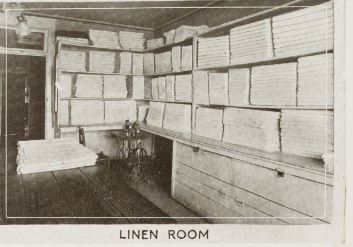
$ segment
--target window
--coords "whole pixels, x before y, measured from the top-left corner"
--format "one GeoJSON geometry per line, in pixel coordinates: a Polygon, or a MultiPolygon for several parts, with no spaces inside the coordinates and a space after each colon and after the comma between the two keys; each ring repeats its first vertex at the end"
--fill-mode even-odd
{"type": "Polygon", "coordinates": [[[15,27],[8,27],[6,30],[6,27],[1,25],[0,30],[0,47],[3,48],[21,50],[27,50],[46,51],[46,32],[41,30],[31,30],[31,34],[23,38],[18,38],[16,34],[16,30],[15,27]],[[7,33],[7,45],[6,42],[6,31],[7,33]]]}

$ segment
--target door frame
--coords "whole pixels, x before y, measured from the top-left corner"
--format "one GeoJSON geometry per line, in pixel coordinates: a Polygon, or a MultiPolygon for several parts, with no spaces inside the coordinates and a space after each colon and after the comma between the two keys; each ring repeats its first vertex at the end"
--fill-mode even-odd
{"type": "MultiPolygon", "coordinates": [[[[51,85],[50,81],[47,79],[52,77],[50,59],[50,55],[48,51],[49,42],[48,35],[49,34],[48,30],[40,29],[31,29],[31,31],[40,32],[44,33],[44,50],[23,49],[19,48],[12,48],[0,47],[0,54],[5,55],[5,87],[2,89],[0,85],[0,92],[2,96],[2,93],[7,91],[7,55],[31,56],[36,56],[45,57],[46,70],[45,73],[45,120],[44,127],[45,139],[51,138],[48,133],[48,128],[50,128],[47,123],[48,123],[48,119],[51,119],[51,110],[50,103],[48,106],[48,100],[52,98],[51,95],[51,88],[49,91],[47,87],[51,85]]],[[[4,115],[5,133],[0,133],[5,136],[5,142],[7,138],[7,106],[6,104],[4,115]]],[[[4,28],[13,29],[16,27],[10,26],[0,25],[0,28],[4,28]]],[[[2,102],[2,97],[0,97],[0,104],[1,106],[4,102],[2,102]]],[[[5,94],[5,103],[7,100],[7,94],[5,94]]],[[[3,114],[1,108],[0,110],[0,114],[3,114]]]]}

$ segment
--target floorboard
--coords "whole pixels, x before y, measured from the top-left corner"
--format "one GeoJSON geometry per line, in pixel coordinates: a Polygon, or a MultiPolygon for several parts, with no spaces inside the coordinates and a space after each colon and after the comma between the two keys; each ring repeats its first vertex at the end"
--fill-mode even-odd
{"type": "MultiPolygon", "coordinates": [[[[23,179],[24,196],[25,204],[25,215],[28,217],[74,217],[74,213],[69,206],[54,177],[52,172],[44,172],[42,173],[30,174],[22,175],[23,179]]],[[[28,224],[35,223],[65,223],[74,223],[78,222],[74,219],[58,218],[49,218],[45,219],[27,219],[28,224]]]]}
{"type": "MultiPolygon", "coordinates": [[[[58,183],[60,188],[63,193],[73,212],[76,217],[123,217],[117,210],[104,210],[98,202],[103,199],[100,195],[100,191],[97,190],[89,179],[78,169],[72,169],[68,170],[57,171],[53,172],[55,178],[58,183]]],[[[102,219],[98,218],[94,219],[86,219],[78,218],[78,223],[90,223],[94,222],[96,224],[121,223],[128,223],[128,221],[124,219],[102,219]]]]}
{"type": "MultiPolygon", "coordinates": [[[[22,176],[20,175],[9,175],[7,178],[7,217],[25,217],[25,209],[24,192],[22,182],[22,176]]],[[[25,219],[7,219],[7,223],[18,224],[25,224],[25,219]]]]}
{"type": "MultiPolygon", "coordinates": [[[[8,170],[7,191],[7,212],[9,217],[20,217],[18,218],[5,218],[5,187],[0,185],[0,224],[127,224],[131,223],[140,224],[167,224],[178,223],[174,219],[170,217],[168,211],[163,210],[154,204],[154,200],[149,200],[126,183],[117,169],[109,169],[103,165],[73,169],[22,175],[16,175],[16,147],[14,144],[8,153],[10,165],[12,169],[8,170]],[[97,218],[84,218],[86,217],[99,217],[97,218]]],[[[5,166],[0,169],[0,183],[5,186],[5,166]]],[[[0,160],[3,165],[4,163],[4,156],[1,155],[0,160]]],[[[1,153],[4,154],[4,149],[0,148],[1,153]]]]}
{"type": "Polygon", "coordinates": [[[209,223],[204,219],[194,213],[183,205],[178,202],[171,196],[169,191],[163,186],[159,184],[152,180],[145,180],[137,184],[133,184],[130,186],[145,197],[152,202],[162,210],[173,218],[177,223],[182,224],[205,224],[209,223]],[[180,217],[186,217],[184,218],[178,218],[180,217]]]}
{"type": "Polygon", "coordinates": [[[90,178],[95,186],[102,186],[101,188],[105,197],[116,207],[119,208],[120,212],[126,217],[169,217],[164,219],[140,218],[128,218],[131,223],[161,224],[166,223],[174,223],[176,222],[156,206],[146,199],[143,196],[133,189],[120,179],[117,170],[113,169],[107,170],[106,166],[95,166],[93,167],[84,167],[80,169],[84,174],[90,178]]]}

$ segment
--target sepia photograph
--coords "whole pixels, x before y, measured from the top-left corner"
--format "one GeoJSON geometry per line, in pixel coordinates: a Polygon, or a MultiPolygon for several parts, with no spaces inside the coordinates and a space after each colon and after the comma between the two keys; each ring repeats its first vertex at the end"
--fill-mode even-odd
{"type": "MultiPolygon", "coordinates": [[[[229,241],[238,237],[230,232],[249,227],[250,231],[238,239],[261,238],[254,229],[277,229],[291,235],[288,229],[297,229],[292,235],[299,238],[318,228],[316,240],[344,242],[346,189],[346,136],[345,39],[345,0],[263,0],[73,1],[18,1],[1,3],[0,16],[0,226],[0,242],[3,228],[22,227],[29,229],[60,227],[93,227],[97,229],[114,229],[114,238],[122,240],[220,240],[224,234],[229,241]]],[[[3,234],[5,242],[16,241],[7,234],[3,234]]]]}

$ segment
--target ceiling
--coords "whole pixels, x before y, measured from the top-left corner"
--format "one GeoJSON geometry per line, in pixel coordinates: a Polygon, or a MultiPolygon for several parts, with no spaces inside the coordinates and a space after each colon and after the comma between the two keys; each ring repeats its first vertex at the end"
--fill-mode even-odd
{"type": "MultiPolygon", "coordinates": [[[[260,7],[256,11],[262,10],[261,7],[270,6],[277,6],[293,0],[206,0],[166,0],[162,1],[158,0],[116,0],[113,2],[94,1],[82,2],[63,1],[59,2],[23,2],[21,3],[26,9],[32,13],[43,15],[59,16],[67,18],[72,18],[84,20],[94,21],[131,26],[145,27],[152,30],[157,28],[166,23],[203,7],[210,6],[221,8],[237,7],[246,5],[247,6],[260,7]]],[[[317,2],[321,2],[324,0],[301,0],[300,3],[305,3],[308,5],[312,5],[317,2]]],[[[238,12],[236,16],[243,13],[241,9],[233,9],[238,12]]]]}
{"type": "Polygon", "coordinates": [[[141,1],[107,2],[26,2],[20,3],[32,12],[42,14],[57,15],[65,17],[76,18],[97,21],[136,26],[151,28],[155,28],[165,23],[190,12],[197,9],[197,7],[204,6],[217,3],[217,1],[192,1],[141,1]]]}

